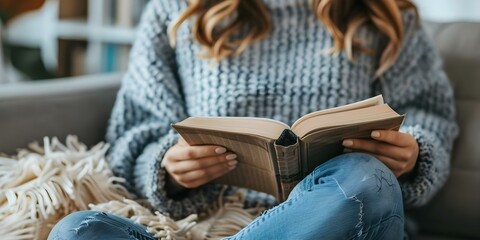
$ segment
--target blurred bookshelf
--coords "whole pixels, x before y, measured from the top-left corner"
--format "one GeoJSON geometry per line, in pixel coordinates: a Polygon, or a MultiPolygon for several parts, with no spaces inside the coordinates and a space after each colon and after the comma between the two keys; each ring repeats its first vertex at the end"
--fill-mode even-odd
{"type": "Polygon", "coordinates": [[[136,32],[136,27],[139,21],[142,11],[148,0],[57,0],[58,20],[56,28],[57,40],[57,64],[57,74],[62,77],[107,72],[112,72],[125,71],[127,67],[129,54],[131,45],[135,38],[136,32]]]}
{"type": "MultiPolygon", "coordinates": [[[[130,49],[136,35],[136,26],[138,25],[143,9],[149,0],[46,0],[39,10],[32,11],[17,17],[8,23],[2,31],[2,38],[7,45],[18,46],[36,51],[40,65],[49,72],[51,77],[65,77],[81,75],[125,71],[127,67],[130,49]]],[[[45,77],[38,75],[30,75],[25,78],[9,78],[4,76],[0,77],[0,83],[40,79],[45,77]]],[[[10,60],[7,66],[12,66],[22,74],[21,64],[12,64],[17,62],[10,60]]],[[[31,65],[22,69],[32,69],[31,65]]],[[[18,55],[11,51],[11,55],[18,55]]]]}

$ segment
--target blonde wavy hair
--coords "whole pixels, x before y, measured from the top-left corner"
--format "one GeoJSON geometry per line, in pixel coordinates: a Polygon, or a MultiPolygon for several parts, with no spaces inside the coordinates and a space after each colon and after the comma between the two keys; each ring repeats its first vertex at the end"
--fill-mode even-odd
{"type": "MultiPolygon", "coordinates": [[[[176,34],[179,28],[187,19],[194,18],[193,35],[198,42],[204,47],[200,55],[205,58],[220,61],[225,58],[237,55],[243,52],[249,44],[264,38],[271,32],[272,24],[268,12],[261,0],[188,0],[189,6],[172,24],[169,31],[170,43],[175,48],[176,34]]],[[[321,21],[332,36],[334,45],[331,49],[332,53],[339,53],[344,50],[350,60],[354,60],[353,51],[371,52],[371,49],[363,48],[359,39],[354,38],[355,32],[364,24],[370,23],[388,38],[388,43],[382,53],[379,66],[376,72],[376,76],[380,76],[393,65],[399,54],[404,40],[404,28],[402,20],[401,11],[407,9],[411,9],[417,12],[415,5],[409,0],[311,0],[313,11],[317,17],[321,21]]]]}

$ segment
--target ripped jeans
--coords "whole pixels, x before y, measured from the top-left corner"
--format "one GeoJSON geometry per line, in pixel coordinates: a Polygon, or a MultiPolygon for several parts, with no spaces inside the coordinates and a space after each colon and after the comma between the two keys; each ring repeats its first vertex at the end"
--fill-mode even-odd
{"type": "MultiPolygon", "coordinates": [[[[404,215],[401,191],[397,180],[390,170],[382,163],[370,155],[359,153],[349,153],[337,157],[319,166],[296,186],[286,201],[264,213],[235,235],[226,239],[404,239],[404,215]]],[[[50,233],[49,240],[76,239],[132,239],[149,240],[154,238],[146,232],[146,228],[133,223],[127,219],[99,212],[85,211],[72,214],[61,220],[50,233]]]]}

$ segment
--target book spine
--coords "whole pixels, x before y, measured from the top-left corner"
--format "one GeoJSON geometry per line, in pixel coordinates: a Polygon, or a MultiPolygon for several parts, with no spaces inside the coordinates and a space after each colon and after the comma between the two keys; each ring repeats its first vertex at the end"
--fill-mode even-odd
{"type": "Polygon", "coordinates": [[[113,72],[117,71],[117,67],[118,53],[118,48],[115,44],[111,43],[106,43],[104,46],[104,52],[105,50],[104,56],[105,60],[104,61],[103,72],[113,72]]]}
{"type": "Polygon", "coordinates": [[[133,8],[133,0],[117,0],[116,23],[118,26],[125,27],[130,28],[128,27],[133,27],[134,23],[132,8],[133,8]]]}
{"type": "Polygon", "coordinates": [[[281,186],[281,201],[287,200],[288,196],[295,186],[300,182],[302,178],[302,174],[300,166],[300,159],[299,144],[298,139],[294,133],[290,130],[286,129],[282,135],[280,139],[285,136],[289,136],[287,141],[290,144],[284,144],[286,140],[282,141],[276,141],[274,145],[276,154],[281,186]]]}

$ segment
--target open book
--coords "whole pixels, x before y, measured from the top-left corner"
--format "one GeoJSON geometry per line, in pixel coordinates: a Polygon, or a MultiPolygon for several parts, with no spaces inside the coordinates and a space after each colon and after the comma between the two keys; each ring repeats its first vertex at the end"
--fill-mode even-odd
{"type": "Polygon", "coordinates": [[[172,125],[185,140],[191,145],[220,145],[237,154],[238,163],[236,168],[231,172],[215,180],[214,182],[248,188],[274,195],[279,201],[284,201],[296,184],[323,162],[343,153],[342,141],[347,138],[369,138],[372,130],[399,130],[405,115],[399,115],[386,104],[383,104],[383,96],[377,96],[366,100],[343,106],[319,111],[305,115],[296,121],[291,127],[281,122],[263,118],[237,117],[192,117],[172,125]]]}

